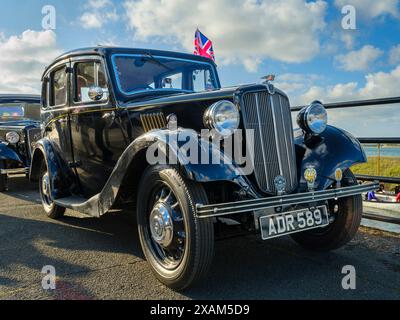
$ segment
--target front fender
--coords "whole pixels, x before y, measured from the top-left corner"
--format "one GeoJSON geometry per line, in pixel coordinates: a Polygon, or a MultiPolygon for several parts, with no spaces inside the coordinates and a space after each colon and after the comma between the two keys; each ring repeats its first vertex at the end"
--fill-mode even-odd
{"type": "Polygon", "coordinates": [[[318,176],[316,183],[316,190],[322,190],[327,189],[334,181],[334,172],[338,167],[344,171],[356,164],[367,162],[367,157],[359,141],[351,134],[341,129],[329,125],[326,130],[321,135],[305,141],[305,134],[300,130],[295,130],[295,140],[298,168],[299,174],[301,174],[300,181],[300,185],[305,185],[307,184],[303,176],[307,167],[312,166],[317,170],[318,176]]]}
{"type": "Polygon", "coordinates": [[[187,178],[199,182],[224,181],[231,181],[242,178],[240,172],[234,164],[232,160],[226,158],[222,152],[211,144],[202,140],[194,130],[184,129],[180,129],[172,131],[165,129],[149,131],[131,143],[121,156],[117,164],[116,169],[120,171],[125,170],[138,153],[144,150],[149,151],[150,159],[149,164],[155,164],[160,163],[161,158],[165,156],[166,163],[178,165],[183,171],[187,178]],[[184,149],[190,139],[197,142],[194,145],[199,148],[198,155],[202,151],[207,154],[210,161],[215,158],[215,163],[205,164],[201,164],[200,161],[193,161],[185,154],[180,150],[184,149]],[[153,147],[153,150],[162,150],[163,156],[159,157],[155,156],[151,157],[152,151],[148,149],[153,147]]]}
{"type": "Polygon", "coordinates": [[[50,181],[51,193],[53,199],[58,199],[72,195],[71,194],[71,190],[76,187],[74,174],[67,163],[62,157],[62,152],[50,139],[46,138],[40,140],[36,143],[34,151],[33,151],[31,164],[29,177],[31,181],[39,181],[43,162],[47,165],[48,172],[50,181]]]}
{"type": "Polygon", "coordinates": [[[0,160],[7,161],[15,161],[20,163],[23,164],[23,161],[19,155],[12,149],[5,144],[4,143],[0,143],[0,160]]]}
{"type": "MultiPolygon", "coordinates": [[[[236,170],[235,165],[223,163],[206,165],[198,164],[193,164],[178,150],[187,142],[176,139],[178,135],[189,138],[198,138],[197,132],[190,130],[180,129],[173,131],[165,129],[151,131],[138,138],[129,145],[119,159],[109,179],[100,194],[94,197],[88,201],[90,208],[93,203],[99,200],[99,217],[107,212],[115,202],[122,184],[128,172],[131,165],[135,166],[141,153],[148,152],[152,148],[161,150],[167,156],[166,164],[176,165],[183,174],[189,179],[199,182],[224,181],[230,181],[251,192],[249,185],[245,177],[240,175],[236,170]],[[175,158],[176,162],[170,157],[175,158]],[[178,141],[176,144],[172,141],[178,141]]],[[[212,156],[224,159],[223,154],[210,145],[208,151],[212,160],[212,156]]],[[[145,157],[149,165],[158,164],[153,162],[145,157]]]]}

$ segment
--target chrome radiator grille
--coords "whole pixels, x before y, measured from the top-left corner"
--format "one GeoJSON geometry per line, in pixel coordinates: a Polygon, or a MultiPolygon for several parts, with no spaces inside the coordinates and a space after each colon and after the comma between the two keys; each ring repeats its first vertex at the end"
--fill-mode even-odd
{"type": "Polygon", "coordinates": [[[297,186],[297,174],[294,144],[293,127],[289,101],[287,97],[277,92],[272,95],[266,91],[247,92],[243,94],[240,105],[245,129],[254,129],[254,172],[256,180],[261,190],[268,193],[277,193],[274,181],[277,176],[283,176],[286,180],[286,193],[292,192],[297,186]]]}
{"type": "Polygon", "coordinates": [[[37,141],[39,141],[42,137],[41,133],[41,129],[37,128],[33,128],[28,130],[27,131],[26,141],[27,143],[27,150],[30,155],[31,155],[37,141]]]}

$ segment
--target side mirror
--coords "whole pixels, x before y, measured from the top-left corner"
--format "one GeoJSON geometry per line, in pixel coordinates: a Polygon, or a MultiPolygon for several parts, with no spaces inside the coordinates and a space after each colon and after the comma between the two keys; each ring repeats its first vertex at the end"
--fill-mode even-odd
{"type": "Polygon", "coordinates": [[[88,94],[89,98],[94,101],[98,101],[102,99],[104,95],[104,92],[102,88],[100,87],[92,86],[94,87],[90,87],[88,94]]]}

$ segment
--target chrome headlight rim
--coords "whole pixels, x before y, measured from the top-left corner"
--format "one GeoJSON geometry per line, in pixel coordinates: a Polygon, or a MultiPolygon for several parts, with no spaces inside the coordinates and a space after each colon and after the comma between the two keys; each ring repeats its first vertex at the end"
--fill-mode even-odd
{"type": "Polygon", "coordinates": [[[6,141],[11,144],[16,144],[20,141],[21,137],[20,136],[17,132],[13,131],[11,131],[7,133],[5,137],[6,141]]]}
{"type": "Polygon", "coordinates": [[[313,101],[309,106],[302,109],[299,114],[297,120],[299,127],[308,133],[318,135],[322,134],[326,130],[328,123],[328,117],[326,109],[323,104],[319,101],[313,101]]]}
{"type": "Polygon", "coordinates": [[[234,134],[237,129],[239,129],[240,121],[240,114],[238,109],[236,105],[232,102],[228,100],[220,100],[211,105],[205,112],[204,115],[203,120],[205,127],[211,130],[215,130],[217,134],[223,137],[228,137],[234,134]],[[227,112],[235,117],[229,117],[229,120],[222,121],[218,119],[220,117],[224,107],[228,107],[231,109],[227,112]]]}

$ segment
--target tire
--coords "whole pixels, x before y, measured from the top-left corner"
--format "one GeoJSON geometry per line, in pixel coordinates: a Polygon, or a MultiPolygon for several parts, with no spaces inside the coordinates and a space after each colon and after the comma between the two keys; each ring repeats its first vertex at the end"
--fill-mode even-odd
{"type": "MultiPolygon", "coordinates": [[[[194,182],[185,180],[174,168],[164,165],[150,166],[144,173],[139,186],[137,206],[137,217],[139,236],[143,252],[155,276],[165,285],[175,290],[183,290],[191,286],[207,273],[212,262],[214,247],[214,231],[212,219],[199,219],[196,214],[195,204],[199,203],[208,204],[207,196],[202,186],[194,182]],[[169,234],[174,234],[169,237],[166,228],[156,228],[155,221],[161,211],[158,206],[169,208],[167,216],[171,218],[173,229],[169,234]],[[161,241],[166,241],[172,237],[171,244],[160,244],[161,241]],[[159,237],[157,231],[164,235],[159,237]]],[[[165,217],[163,221],[169,221],[165,217]]],[[[165,222],[164,226],[170,225],[165,222]]]]}
{"type": "MultiPolygon", "coordinates": [[[[0,174],[0,192],[3,192],[8,191],[8,178],[7,174],[0,174]]],[[[0,161],[0,169],[6,168],[5,167],[5,165],[3,161],[0,161]]]]}
{"type": "Polygon", "coordinates": [[[61,207],[57,205],[52,201],[50,193],[50,185],[48,179],[48,174],[46,165],[43,163],[42,165],[40,177],[39,182],[39,190],[40,196],[42,203],[43,208],[46,214],[49,218],[57,220],[63,217],[66,210],[64,207],[61,207]],[[45,189],[44,184],[47,184],[46,191],[45,189]],[[45,181],[47,178],[47,183],[45,181]]]}
{"type": "MultiPolygon", "coordinates": [[[[330,202],[329,205],[329,209],[330,213],[335,215],[335,221],[325,229],[317,229],[295,234],[291,236],[297,243],[308,250],[319,251],[330,251],[338,249],[342,247],[352,240],[356,234],[359,228],[361,222],[363,209],[361,195],[338,199],[336,203],[330,202]]],[[[344,185],[349,186],[357,183],[355,178],[351,171],[347,170],[344,174],[344,185]]]]}

